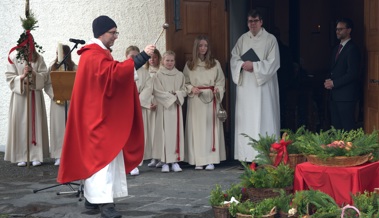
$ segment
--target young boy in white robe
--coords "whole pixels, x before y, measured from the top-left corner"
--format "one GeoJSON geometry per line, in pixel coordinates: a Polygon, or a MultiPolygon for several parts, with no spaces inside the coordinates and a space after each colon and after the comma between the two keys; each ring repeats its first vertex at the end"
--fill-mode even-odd
{"type": "Polygon", "coordinates": [[[175,172],[181,172],[182,170],[177,162],[183,160],[184,156],[184,134],[183,127],[182,106],[184,103],[184,99],[186,96],[184,74],[175,68],[175,53],[172,51],[166,51],[162,57],[162,65],[153,80],[153,94],[158,103],[157,108],[155,132],[154,136],[155,142],[152,154],[154,159],[160,159],[163,163],[161,172],[170,172],[169,164],[171,163],[171,170],[175,172]]]}

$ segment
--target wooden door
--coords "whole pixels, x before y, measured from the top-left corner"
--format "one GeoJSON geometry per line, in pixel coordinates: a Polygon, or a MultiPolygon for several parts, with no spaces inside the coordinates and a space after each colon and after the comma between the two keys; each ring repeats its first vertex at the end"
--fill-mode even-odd
{"type": "MultiPolygon", "coordinates": [[[[228,68],[230,50],[229,52],[228,19],[228,0],[165,0],[165,10],[166,21],[170,26],[166,32],[166,50],[173,50],[176,54],[176,66],[178,70],[183,71],[186,62],[192,54],[194,39],[199,35],[205,35],[209,37],[213,55],[220,63],[226,78],[226,91],[223,103],[224,107],[230,115],[229,104],[229,84],[228,80],[229,76],[229,66],[228,68]]],[[[230,119],[228,119],[224,124],[224,130],[226,138],[226,144],[227,156],[230,157],[230,152],[231,144],[229,143],[230,127],[230,119]]]]}
{"type": "Polygon", "coordinates": [[[195,38],[199,35],[205,35],[209,37],[212,48],[212,52],[216,58],[220,61],[224,71],[226,72],[226,65],[228,58],[228,46],[227,42],[228,36],[227,32],[228,28],[226,4],[224,0],[165,0],[166,16],[166,22],[169,22],[170,27],[166,32],[166,48],[172,50],[177,54],[176,61],[177,68],[181,71],[184,67],[185,63],[192,54],[193,43],[195,38]]]}
{"type": "Polygon", "coordinates": [[[366,61],[367,71],[365,81],[365,88],[364,119],[364,127],[366,132],[371,132],[375,129],[379,129],[379,13],[379,1],[375,0],[364,0],[364,21],[366,57],[367,63],[366,61]]]}

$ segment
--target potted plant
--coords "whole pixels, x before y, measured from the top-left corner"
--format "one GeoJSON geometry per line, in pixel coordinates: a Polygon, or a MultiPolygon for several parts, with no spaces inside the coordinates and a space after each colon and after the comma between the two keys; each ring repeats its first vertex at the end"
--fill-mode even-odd
{"type": "MultiPolygon", "coordinates": [[[[275,197],[276,201],[276,207],[281,217],[287,217],[289,216],[289,212],[292,207],[290,206],[293,198],[293,194],[291,193],[289,194],[287,193],[283,190],[279,190],[279,196],[275,197]]],[[[296,214],[291,214],[292,216],[296,214]]]]}
{"type": "Polygon", "coordinates": [[[282,163],[275,167],[271,165],[260,165],[259,167],[255,167],[255,162],[250,165],[243,162],[241,162],[244,167],[244,172],[241,176],[241,185],[246,188],[247,195],[251,201],[256,202],[269,197],[274,197],[279,195],[278,189],[284,189],[288,193],[292,193],[292,187],[294,176],[294,170],[287,165],[285,165],[282,163]]]}
{"type": "Polygon", "coordinates": [[[379,193],[365,191],[364,193],[360,193],[352,194],[353,204],[361,213],[361,217],[376,217],[373,215],[379,215],[379,193]]]}
{"type": "Polygon", "coordinates": [[[260,217],[273,218],[277,214],[276,205],[277,203],[276,198],[266,198],[259,202],[258,202],[254,208],[250,210],[251,213],[253,218],[257,217],[262,218],[260,217]]]}
{"type": "Polygon", "coordinates": [[[250,210],[255,207],[256,204],[253,202],[249,200],[248,200],[238,203],[235,202],[230,204],[229,211],[231,215],[232,216],[238,218],[251,218],[252,216],[250,210]]]}
{"type": "Polygon", "coordinates": [[[321,131],[318,133],[312,133],[307,131],[303,134],[298,136],[294,143],[304,155],[306,155],[308,161],[314,164],[329,166],[352,166],[359,165],[368,161],[369,160],[378,160],[379,154],[378,131],[374,131],[370,134],[365,134],[363,129],[352,130],[350,131],[338,130],[334,128],[326,131],[321,131]]]}
{"type": "Polygon", "coordinates": [[[295,169],[296,165],[306,161],[306,159],[295,144],[293,144],[299,134],[300,135],[307,130],[303,126],[295,132],[288,129],[281,130],[284,132],[281,139],[278,141],[275,135],[269,136],[266,133],[266,136],[259,135],[259,139],[257,140],[245,134],[241,134],[249,139],[249,145],[253,147],[258,153],[254,161],[259,164],[272,164],[275,166],[282,162],[285,164],[289,164],[291,168],[295,169]]]}
{"type": "Polygon", "coordinates": [[[209,201],[213,209],[215,218],[223,218],[230,217],[229,208],[230,205],[232,200],[239,201],[241,200],[242,196],[244,190],[240,184],[231,184],[228,190],[223,191],[220,184],[216,184],[214,188],[211,191],[209,201]]]}
{"type": "Polygon", "coordinates": [[[305,190],[301,191],[297,191],[294,195],[292,202],[292,208],[289,210],[295,211],[301,217],[308,216],[310,215],[314,217],[337,217],[341,214],[341,210],[336,203],[333,198],[326,194],[318,190],[305,190]]]}

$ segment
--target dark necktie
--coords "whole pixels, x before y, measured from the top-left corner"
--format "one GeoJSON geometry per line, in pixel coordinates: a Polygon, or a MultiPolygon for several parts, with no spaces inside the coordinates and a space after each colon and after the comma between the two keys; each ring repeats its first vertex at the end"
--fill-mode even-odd
{"type": "Polygon", "coordinates": [[[335,59],[336,61],[338,57],[343,46],[341,45],[343,44],[339,44],[338,50],[335,57],[335,59]]]}

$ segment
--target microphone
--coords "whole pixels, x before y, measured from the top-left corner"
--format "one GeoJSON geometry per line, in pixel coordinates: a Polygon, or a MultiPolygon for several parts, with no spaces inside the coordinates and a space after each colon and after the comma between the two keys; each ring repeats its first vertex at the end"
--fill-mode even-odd
{"type": "Polygon", "coordinates": [[[70,38],[69,41],[77,44],[85,44],[85,41],[83,40],[78,39],[74,39],[70,38]]]}

